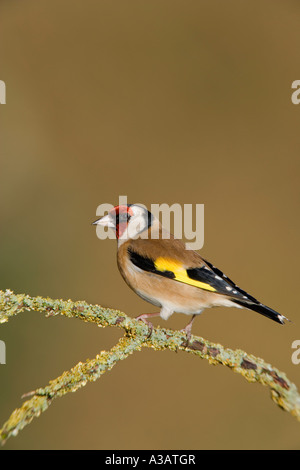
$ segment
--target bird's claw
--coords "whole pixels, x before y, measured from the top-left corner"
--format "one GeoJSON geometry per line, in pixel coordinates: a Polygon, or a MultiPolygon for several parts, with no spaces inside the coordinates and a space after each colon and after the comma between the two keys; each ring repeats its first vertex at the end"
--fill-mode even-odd
{"type": "Polygon", "coordinates": [[[186,348],[190,345],[191,333],[191,331],[189,329],[185,328],[179,331],[186,334],[186,338],[185,341],[183,341],[181,345],[186,348]]]}
{"type": "Polygon", "coordinates": [[[180,330],[180,331],[185,333],[186,335],[186,339],[182,344],[182,346],[186,348],[190,345],[191,333],[192,325],[194,320],[196,316],[195,313],[192,317],[192,318],[188,324],[184,329],[180,330]]]}
{"type": "Polygon", "coordinates": [[[148,340],[151,336],[153,331],[153,327],[154,328],[152,323],[146,320],[146,315],[148,314],[143,314],[145,315],[138,315],[140,316],[136,317],[136,320],[140,320],[144,322],[147,326],[148,324],[149,330],[148,334],[147,337],[148,340]]]}

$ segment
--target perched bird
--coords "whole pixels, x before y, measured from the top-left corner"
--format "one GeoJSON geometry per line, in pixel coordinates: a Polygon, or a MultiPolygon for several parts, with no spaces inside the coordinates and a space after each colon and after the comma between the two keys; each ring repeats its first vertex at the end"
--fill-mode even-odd
{"type": "Polygon", "coordinates": [[[165,321],[175,312],[182,313],[193,316],[184,330],[187,336],[187,344],[190,340],[192,324],[196,316],[200,314],[204,308],[219,306],[247,308],[259,313],[279,323],[283,324],[287,318],[261,303],[239,287],[221,271],[209,262],[201,257],[199,253],[189,249],[183,241],[175,238],[172,234],[165,230],[157,219],[145,208],[136,204],[115,206],[108,214],[93,223],[112,228],[115,232],[118,243],[117,260],[119,270],[125,281],[140,297],[160,308],[160,312],[144,314],[137,317],[150,325],[150,335],[153,327],[146,319],[160,315],[165,321]]]}

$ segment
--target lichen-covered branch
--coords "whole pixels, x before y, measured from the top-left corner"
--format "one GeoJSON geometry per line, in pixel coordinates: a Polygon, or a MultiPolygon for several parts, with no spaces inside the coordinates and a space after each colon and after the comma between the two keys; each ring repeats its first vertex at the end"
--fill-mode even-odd
{"type": "Polygon", "coordinates": [[[38,416],[49,407],[53,399],[60,397],[69,392],[74,392],[78,389],[86,385],[87,382],[95,381],[102,375],[113,367],[117,362],[126,358],[134,351],[140,349],[141,345],[138,339],[122,337],[116,345],[109,351],[102,351],[97,355],[95,359],[88,360],[84,363],[79,363],[69,371],[65,372],[59,377],[49,382],[47,386],[25,394],[22,398],[32,397],[29,400],[25,401],[21,408],[15,410],[0,431],[0,438],[4,443],[8,437],[15,435],[28,424],[32,421],[33,418],[38,416]]]}
{"type": "Polygon", "coordinates": [[[49,298],[33,297],[23,294],[14,294],[11,290],[0,291],[0,323],[8,321],[10,317],[22,313],[27,310],[33,310],[50,316],[59,314],[68,317],[74,317],[86,321],[92,322],[101,327],[114,326],[124,330],[125,334],[110,351],[102,351],[94,359],[81,362],[69,371],[52,381],[44,388],[40,388],[23,396],[29,399],[22,404],[21,408],[15,410],[0,431],[0,441],[4,442],[11,436],[15,435],[41,413],[47,409],[54,399],[75,391],[89,382],[97,380],[102,374],[111,369],[114,365],[142,347],[148,347],[158,350],[168,349],[174,351],[180,350],[191,353],[208,360],[212,364],[219,364],[224,365],[243,376],[248,382],[257,382],[270,388],[272,400],[279,406],[293,415],[300,421],[300,395],[295,385],[281,372],[263,360],[240,350],[232,350],[206,340],[200,337],[192,336],[190,343],[187,347],[184,333],[159,327],[154,328],[150,337],[148,327],[142,322],[128,316],[120,311],[86,303],[85,301],[55,300],[49,298]]]}

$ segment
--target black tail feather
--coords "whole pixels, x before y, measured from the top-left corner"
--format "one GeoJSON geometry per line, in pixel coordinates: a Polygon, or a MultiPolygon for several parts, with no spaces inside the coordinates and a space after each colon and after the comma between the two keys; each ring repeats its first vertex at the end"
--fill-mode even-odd
{"type": "Polygon", "coordinates": [[[250,303],[235,299],[231,299],[232,301],[233,302],[245,308],[252,310],[265,316],[281,324],[285,324],[285,320],[290,321],[288,319],[274,310],[262,304],[258,303],[250,303]]]}

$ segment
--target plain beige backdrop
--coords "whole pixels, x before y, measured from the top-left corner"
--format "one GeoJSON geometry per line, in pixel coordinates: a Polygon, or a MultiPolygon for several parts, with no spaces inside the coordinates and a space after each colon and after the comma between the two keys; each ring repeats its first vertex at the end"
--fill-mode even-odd
{"type": "MultiPolygon", "coordinates": [[[[129,290],[117,270],[115,240],[99,241],[91,224],[101,203],[117,204],[119,195],[126,195],[131,203],[205,204],[205,242],[201,253],[248,292],[293,321],[283,327],[251,311],[220,308],[207,311],[194,322],[193,332],[231,348],[239,348],[266,359],[300,386],[300,367],[291,362],[293,340],[300,339],[299,304],[299,203],[300,107],[291,103],[291,83],[299,78],[300,2],[268,0],[250,2],[211,0],[166,1],[40,0],[0,0],[0,79],[6,82],[8,104],[0,106],[0,289],[10,288],[17,293],[86,301],[117,308],[133,316],[155,310],[129,290]]],[[[215,367],[188,354],[145,350],[127,359],[93,384],[53,402],[50,408],[5,445],[9,449],[300,449],[299,423],[270,400],[269,391],[222,367],[215,367]]],[[[0,366],[0,425],[21,402],[22,394],[43,385],[77,363],[114,345],[121,333],[114,329],[99,329],[93,325],[60,317],[48,318],[33,312],[16,317],[0,327],[0,339],[6,342],[7,364],[0,366]]],[[[167,323],[158,318],[154,323],[176,329],[185,326],[187,318],[176,313],[167,323]]]]}

